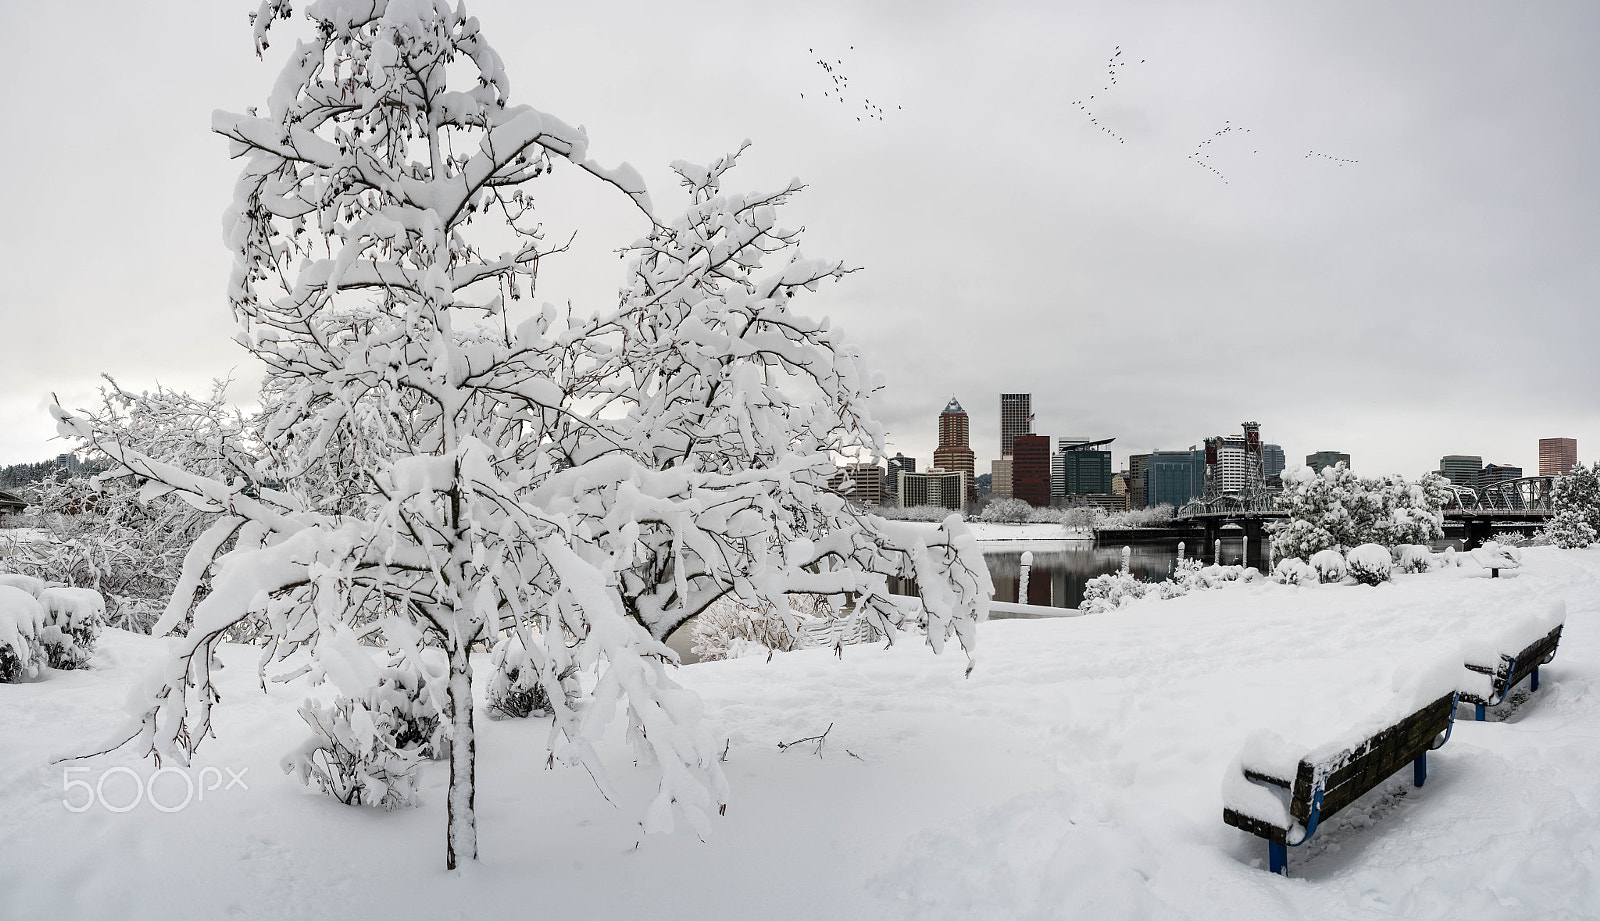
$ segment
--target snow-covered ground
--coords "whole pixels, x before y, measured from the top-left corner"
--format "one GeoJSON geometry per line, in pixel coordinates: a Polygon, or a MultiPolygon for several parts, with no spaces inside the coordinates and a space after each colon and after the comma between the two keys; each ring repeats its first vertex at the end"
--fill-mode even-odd
{"type": "MultiPolygon", "coordinates": [[[[1147,599],[1111,615],[985,623],[973,675],[958,652],[936,658],[917,645],[849,649],[841,662],[822,650],[686,666],[679,678],[704,698],[708,723],[727,740],[732,802],[708,838],[638,835],[650,771],[632,767],[620,744],[605,751],[623,800],[611,808],[578,769],[544,770],[545,721],[479,722],[481,865],[456,878],[443,871],[444,764],[430,766],[423,808],[393,813],[341,806],[282,775],[277,762],[306,732],[294,711],[305,687],[256,688],[251,648],[225,648],[217,737],[205,743],[197,766],[243,773],[244,783],[167,814],[143,802],[127,812],[67,810],[87,798],[49,759],[114,726],[130,685],[159,654],[162,640],[108,634],[93,669],[0,688],[0,918],[680,918],[711,919],[1378,918],[1560,919],[1600,915],[1600,547],[1586,551],[1527,550],[1522,569],[1496,581],[1477,568],[1407,576],[1380,587],[1237,585],[1166,601],[1147,599]],[[1221,777],[1248,734],[1261,727],[1310,745],[1385,703],[1396,671],[1417,669],[1520,612],[1559,597],[1568,603],[1567,632],[1538,692],[1483,724],[1459,720],[1447,745],[1430,756],[1428,785],[1412,791],[1406,770],[1291,850],[1289,879],[1265,873],[1263,843],[1221,823],[1221,777]],[[821,751],[776,746],[831,727],[821,751]]],[[[98,781],[117,807],[132,799],[131,773],[149,779],[155,768],[121,754],[94,760],[71,778],[98,781]]],[[[171,770],[154,783],[162,804],[183,799],[183,777],[171,770]]]]}

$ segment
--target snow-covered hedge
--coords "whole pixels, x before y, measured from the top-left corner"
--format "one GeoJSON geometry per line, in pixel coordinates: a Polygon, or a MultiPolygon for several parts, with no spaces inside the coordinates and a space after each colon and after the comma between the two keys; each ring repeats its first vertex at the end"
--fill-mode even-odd
{"type": "Polygon", "coordinates": [[[46,658],[38,637],[47,623],[43,607],[33,595],[14,585],[0,584],[0,683],[12,683],[35,676],[46,658]]]}
{"type": "Polygon", "coordinates": [[[362,698],[339,695],[330,706],[308,698],[298,711],[313,733],[302,745],[283,760],[286,773],[297,773],[304,784],[313,785],[347,805],[376,805],[389,810],[416,805],[417,767],[424,761],[448,756],[448,730],[442,715],[442,678],[417,665],[391,660],[362,698]]]}
{"type": "Polygon", "coordinates": [[[1348,568],[1344,555],[1335,549],[1330,548],[1313,553],[1308,561],[1310,566],[1316,571],[1320,582],[1325,583],[1336,583],[1342,581],[1348,573],[1348,568]]]}
{"type": "Polygon", "coordinates": [[[1355,547],[1348,551],[1345,557],[1349,575],[1359,584],[1375,585],[1390,580],[1393,567],[1393,561],[1390,551],[1383,546],[1375,543],[1370,543],[1355,547]]]}

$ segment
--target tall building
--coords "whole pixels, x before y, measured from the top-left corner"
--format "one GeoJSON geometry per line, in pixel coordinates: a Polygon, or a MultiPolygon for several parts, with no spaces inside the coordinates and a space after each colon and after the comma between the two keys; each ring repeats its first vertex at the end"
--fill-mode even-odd
{"type": "Polygon", "coordinates": [[[1013,497],[1013,457],[1004,457],[991,461],[990,496],[996,499],[1013,497]]]}
{"type": "Polygon", "coordinates": [[[1112,459],[1110,450],[1098,450],[1099,446],[1108,444],[1115,439],[1093,440],[1082,438],[1060,438],[1058,442],[1059,450],[1054,459],[1055,473],[1060,486],[1055,489],[1056,495],[1063,497],[1093,495],[1110,495],[1112,491],[1112,459]]]}
{"type": "Polygon", "coordinates": [[[1351,465],[1351,459],[1349,454],[1335,451],[1320,451],[1306,456],[1306,466],[1315,472],[1319,473],[1325,468],[1334,466],[1339,463],[1344,463],[1348,469],[1351,465]]]}
{"type": "Polygon", "coordinates": [[[829,478],[829,488],[846,496],[865,506],[880,506],[884,503],[885,493],[885,469],[870,463],[857,463],[838,468],[837,472],[829,478]]]}
{"type": "Polygon", "coordinates": [[[1480,476],[1483,466],[1481,456],[1458,455],[1448,455],[1441,458],[1438,473],[1450,480],[1453,485],[1477,488],[1480,484],[1480,476]]]}
{"type": "Polygon", "coordinates": [[[900,490],[899,499],[902,507],[927,506],[937,506],[959,511],[965,511],[968,492],[972,489],[971,478],[964,471],[944,470],[936,467],[924,472],[902,471],[898,480],[900,490]]]}
{"type": "Polygon", "coordinates": [[[1148,495],[1146,474],[1150,454],[1136,454],[1129,457],[1129,481],[1128,485],[1129,507],[1133,509],[1142,509],[1148,507],[1148,495]]]}
{"type": "Polygon", "coordinates": [[[1578,461],[1577,456],[1577,442],[1575,438],[1540,438],[1539,443],[1539,476],[1560,476],[1569,474],[1578,461]]]}
{"type": "Polygon", "coordinates": [[[1001,457],[1006,458],[1012,455],[1014,438],[1018,435],[1030,434],[1033,417],[1031,406],[1031,394],[1023,393],[1000,394],[1000,423],[1001,457]]]}
{"type": "Polygon", "coordinates": [[[888,498],[898,497],[898,476],[900,472],[905,471],[915,472],[917,462],[915,458],[907,457],[898,451],[895,456],[887,460],[887,468],[885,476],[885,493],[888,498]]]}
{"type": "Polygon", "coordinates": [[[1051,458],[1049,437],[1043,435],[1019,434],[1014,437],[1011,464],[1011,495],[1036,507],[1049,507],[1051,503],[1051,458]]]}
{"type": "Polygon", "coordinates": [[[939,417],[939,444],[934,453],[933,466],[945,471],[956,471],[964,474],[968,490],[967,501],[976,502],[975,465],[975,455],[969,445],[969,417],[956,399],[953,397],[939,417]]]}
{"type": "Polygon", "coordinates": [[[1147,508],[1167,503],[1175,509],[1204,495],[1205,455],[1204,450],[1164,451],[1157,450],[1148,455],[1144,476],[1147,508]]]}
{"type": "Polygon", "coordinates": [[[1263,471],[1266,479],[1270,481],[1276,478],[1281,478],[1282,473],[1286,466],[1286,457],[1283,448],[1277,444],[1265,443],[1262,446],[1263,471]]]}
{"type": "Polygon", "coordinates": [[[1243,422],[1241,435],[1209,437],[1205,439],[1206,485],[1204,494],[1208,497],[1227,495],[1239,497],[1259,497],[1267,488],[1259,423],[1243,422]]]}
{"type": "Polygon", "coordinates": [[[1497,483],[1523,478],[1523,469],[1517,466],[1493,464],[1489,464],[1484,466],[1479,479],[1479,486],[1489,486],[1497,483]]]}

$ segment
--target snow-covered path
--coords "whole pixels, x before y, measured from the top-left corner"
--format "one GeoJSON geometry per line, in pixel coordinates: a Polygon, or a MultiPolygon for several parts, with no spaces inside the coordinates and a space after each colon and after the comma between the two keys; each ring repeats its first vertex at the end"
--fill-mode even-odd
{"type": "MultiPolygon", "coordinates": [[[[733,801],[705,843],[686,833],[640,839],[636,823],[649,793],[649,771],[633,768],[620,745],[606,752],[623,801],[611,809],[578,770],[544,770],[544,721],[478,722],[483,864],[457,879],[443,873],[443,764],[426,777],[424,808],[394,814],[339,806],[280,774],[276,762],[305,732],[293,710],[306,688],[256,689],[250,649],[227,649],[218,737],[201,748],[201,764],[246,772],[249,789],[220,790],[170,815],[143,803],[121,815],[96,806],[78,815],[62,806],[62,766],[47,761],[85,735],[108,730],[140,669],[159,653],[159,640],[110,635],[95,670],[0,689],[0,918],[478,918],[1204,918],[1594,918],[1600,907],[1600,552],[1538,549],[1511,579],[1466,569],[1407,577],[1381,587],[1238,585],[1168,601],[1148,599],[1113,615],[983,624],[977,668],[968,679],[959,653],[936,658],[917,645],[849,650],[841,662],[822,650],[686,667],[679,678],[705,698],[708,724],[727,741],[733,801]],[[1396,669],[1444,655],[1517,611],[1556,597],[1568,602],[1567,630],[1539,691],[1498,722],[1459,722],[1419,792],[1401,775],[1291,851],[1288,880],[1261,871],[1264,844],[1221,823],[1220,777],[1248,733],[1263,726],[1308,743],[1383,704],[1396,669]],[[816,734],[833,725],[819,756],[806,745],[779,752],[776,743],[816,734]]],[[[119,764],[148,779],[153,767],[119,754],[91,762],[90,781],[119,764]]],[[[163,803],[182,799],[183,780],[170,772],[155,784],[163,803]]],[[[115,804],[132,799],[131,778],[115,774],[104,787],[115,804]]]]}

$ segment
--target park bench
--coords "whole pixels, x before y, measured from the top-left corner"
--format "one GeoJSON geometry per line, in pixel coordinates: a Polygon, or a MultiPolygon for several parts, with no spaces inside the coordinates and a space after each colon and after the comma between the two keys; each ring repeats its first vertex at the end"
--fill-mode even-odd
{"type": "Polygon", "coordinates": [[[1563,627],[1565,612],[1564,602],[1553,602],[1541,613],[1523,618],[1521,622],[1514,624],[1497,639],[1464,649],[1466,670],[1484,678],[1460,690],[1459,702],[1474,704],[1476,721],[1484,721],[1488,707],[1499,705],[1516,685],[1528,678],[1530,691],[1537,691],[1539,686],[1539,667],[1551,661],[1555,654],[1563,627]],[[1503,650],[1520,649],[1514,654],[1503,650]]]}
{"type": "Polygon", "coordinates": [[[1521,567],[1514,548],[1489,542],[1469,552],[1469,556],[1483,568],[1489,570],[1491,578],[1498,578],[1502,569],[1515,569],[1521,567]]]}
{"type": "MultiPolygon", "coordinates": [[[[1287,848],[1302,844],[1313,835],[1321,823],[1411,763],[1414,785],[1421,788],[1426,778],[1426,753],[1445,744],[1452,727],[1457,692],[1450,690],[1420,706],[1395,719],[1382,715],[1315,749],[1297,751],[1272,733],[1260,733],[1250,739],[1224,779],[1224,823],[1267,840],[1269,870],[1276,874],[1287,874],[1287,848]]],[[[1445,681],[1434,681],[1435,690],[1450,686],[1450,671],[1444,671],[1445,681]]],[[[1416,701],[1415,693],[1396,700],[1416,701]]]]}

